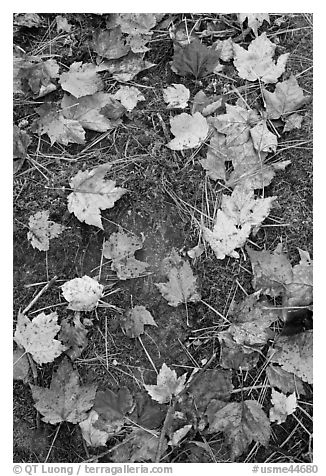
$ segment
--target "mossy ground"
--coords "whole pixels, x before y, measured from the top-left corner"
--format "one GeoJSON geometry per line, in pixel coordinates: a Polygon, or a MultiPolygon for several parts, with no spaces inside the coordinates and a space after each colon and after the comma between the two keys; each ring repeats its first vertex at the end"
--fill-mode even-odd
{"type": "MultiPolygon", "coordinates": [[[[35,134],[29,152],[31,159],[14,178],[14,316],[29,303],[42,286],[28,287],[34,283],[41,283],[57,274],[58,279],[32,310],[35,314],[41,309],[57,310],[61,319],[69,313],[64,305],[59,286],[73,277],[98,274],[103,240],[118,229],[117,224],[146,239],[138,257],[150,265],[150,275],[141,278],[117,282],[114,274],[105,263],[101,269],[101,284],[108,285],[114,283],[118,290],[106,299],[122,311],[133,305],[144,305],[153,315],[158,327],[149,328],[141,340],[157,368],[164,362],[180,374],[211,356],[218,348],[217,331],[223,328],[223,321],[213,309],[226,316],[231,300],[244,297],[244,290],[252,293],[250,262],[241,254],[240,261],[228,258],[219,262],[209,250],[192,263],[193,271],[197,275],[203,302],[175,308],[168,306],[153,283],[162,281],[161,260],[175,248],[183,254],[198,243],[198,230],[195,223],[203,212],[212,216],[216,196],[223,188],[207,179],[198,161],[201,152],[192,158],[193,151],[175,153],[165,147],[166,141],[160,117],[168,128],[170,114],[163,100],[162,89],[172,83],[182,82],[190,89],[192,98],[199,89],[220,92],[232,83],[224,78],[208,76],[199,83],[181,78],[171,71],[169,64],[173,53],[172,43],[167,34],[152,43],[148,58],[158,66],[137,75],[136,81],[146,98],[120,127],[94,146],[83,152],[84,146],[50,146],[46,136],[42,136],[39,143],[35,134]],[[114,161],[111,176],[128,191],[112,209],[102,212],[104,232],[81,223],[67,211],[67,199],[70,178],[82,169],[91,169],[99,164],[114,161]],[[47,256],[29,245],[26,236],[29,216],[42,209],[50,210],[50,218],[66,227],[66,231],[52,242],[47,256]],[[188,314],[190,326],[186,324],[188,314]]],[[[303,126],[300,130],[283,134],[278,145],[283,160],[291,159],[292,164],[283,172],[278,172],[270,187],[264,191],[267,196],[277,195],[279,204],[253,239],[258,246],[273,249],[282,239],[293,263],[298,261],[297,246],[312,253],[312,104],[305,106],[303,126]]],[[[75,364],[83,382],[96,382],[102,390],[108,386],[115,391],[123,384],[135,391],[141,390],[143,382],[155,382],[155,373],[140,342],[126,337],[119,326],[119,312],[113,309],[98,308],[89,337],[89,345],[75,364]]],[[[302,413],[273,429],[271,445],[265,449],[254,445],[238,460],[249,462],[309,462],[311,457],[311,399],[309,394],[302,405],[308,416],[302,413]]],[[[15,35],[14,42],[32,53],[54,54],[59,50],[63,55],[59,60],[68,66],[75,61],[93,61],[86,43],[94,29],[102,24],[103,19],[96,15],[82,14],[68,18],[75,26],[77,40],[68,57],[64,46],[65,34],[57,35],[53,23],[54,15],[43,15],[49,27],[30,30],[22,29],[15,35]]],[[[14,386],[14,462],[44,462],[57,429],[50,425],[35,426],[35,411],[29,387],[17,381],[14,386]]],[[[312,94],[312,28],[308,15],[293,15],[284,26],[270,31],[281,52],[291,52],[287,71],[298,75],[299,82],[307,94],[312,94]]],[[[101,453],[102,449],[87,449],[83,443],[78,425],[62,424],[47,462],[81,462],[101,453]]],[[[190,442],[197,436],[191,432],[182,445],[170,452],[162,461],[177,462],[228,462],[228,454],[219,435],[213,435],[208,442],[212,452],[207,453],[190,442]]],[[[255,386],[263,382],[260,371],[264,364],[263,358],[257,368],[249,373],[235,373],[234,384],[236,388],[255,386]]],[[[14,104],[14,120],[16,124],[23,119],[32,122],[35,104],[19,101],[14,104]]],[[[39,368],[38,385],[48,386],[57,363],[39,368]]],[[[270,391],[251,391],[251,397],[268,406],[270,391]]],[[[257,88],[249,90],[246,98],[249,102],[259,98],[260,92],[257,88]]],[[[227,67],[223,74],[236,77],[236,87],[246,84],[227,67]]],[[[123,433],[110,439],[108,446],[112,447],[123,437],[123,433]]],[[[99,134],[87,132],[87,146],[99,134]]],[[[236,101],[236,94],[228,94],[228,102],[236,101]]],[[[108,79],[107,88],[118,86],[108,79]]]]}

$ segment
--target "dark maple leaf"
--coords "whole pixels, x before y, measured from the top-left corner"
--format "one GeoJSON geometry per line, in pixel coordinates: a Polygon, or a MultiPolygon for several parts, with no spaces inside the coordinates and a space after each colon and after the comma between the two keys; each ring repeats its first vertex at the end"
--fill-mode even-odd
{"type": "Polygon", "coordinates": [[[197,38],[183,48],[178,45],[175,45],[173,60],[171,66],[173,71],[182,76],[193,76],[197,79],[213,72],[219,61],[219,53],[216,51],[205,46],[197,38]]]}

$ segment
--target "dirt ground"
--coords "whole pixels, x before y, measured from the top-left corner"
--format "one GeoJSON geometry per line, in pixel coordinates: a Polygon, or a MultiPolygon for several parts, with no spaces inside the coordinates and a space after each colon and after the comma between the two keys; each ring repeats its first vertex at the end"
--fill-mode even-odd
{"type": "MultiPolygon", "coordinates": [[[[139,74],[135,81],[147,97],[120,127],[83,153],[84,145],[52,146],[44,135],[40,140],[35,133],[29,153],[39,166],[28,161],[14,179],[14,326],[18,311],[26,307],[48,279],[58,275],[57,281],[40,299],[30,313],[31,318],[43,309],[56,310],[62,320],[68,313],[59,285],[75,277],[100,275],[100,283],[105,286],[108,294],[105,301],[116,307],[97,309],[88,337],[88,346],[75,363],[83,382],[96,382],[100,389],[118,390],[124,384],[134,393],[143,391],[142,382],[155,383],[155,375],[148,354],[158,370],[164,362],[180,374],[209,359],[220,348],[216,333],[226,327],[218,313],[227,314],[231,301],[252,292],[250,262],[243,258],[218,260],[208,248],[202,256],[191,263],[199,284],[202,302],[174,308],[168,305],[153,283],[165,281],[161,262],[174,248],[186,258],[188,250],[198,244],[198,231],[194,218],[199,219],[201,211],[213,213],[215,194],[221,189],[220,185],[204,178],[204,172],[199,163],[200,154],[191,160],[191,151],[176,154],[165,147],[166,141],[160,117],[168,127],[170,114],[162,98],[162,88],[181,80],[169,67],[174,48],[168,36],[153,43],[146,57],[157,66],[139,74]],[[67,211],[67,198],[70,178],[80,170],[88,170],[105,162],[113,162],[112,174],[118,185],[129,190],[111,209],[102,212],[104,231],[81,223],[67,211]],[[118,282],[106,259],[101,265],[103,240],[118,230],[118,226],[144,238],[143,249],[136,253],[136,258],[147,263],[150,271],[143,277],[118,282]],[[31,247],[26,238],[28,217],[40,210],[50,210],[50,219],[65,226],[65,233],[53,240],[48,255],[31,247]],[[146,330],[141,341],[126,337],[119,326],[119,318],[125,310],[136,305],[144,305],[152,314],[158,326],[146,330]]],[[[278,205],[253,239],[258,246],[272,250],[282,239],[292,262],[297,262],[297,247],[312,252],[312,103],[306,105],[302,129],[283,134],[278,146],[283,160],[291,160],[291,164],[284,172],[280,171],[265,192],[266,196],[277,195],[278,205]]],[[[36,426],[36,413],[29,387],[21,382],[14,382],[14,462],[41,462],[45,460],[56,432],[56,427],[40,422],[36,426]]],[[[285,424],[274,427],[270,446],[265,448],[252,445],[250,452],[239,458],[239,462],[310,462],[311,452],[310,436],[294,418],[289,418],[285,424]]],[[[281,51],[290,53],[287,71],[295,74],[306,94],[312,94],[312,28],[305,15],[293,15],[284,29],[279,28],[272,40],[277,40],[281,51]]],[[[102,453],[103,449],[85,447],[78,425],[63,423],[49,455],[48,462],[82,462],[102,453]]],[[[229,461],[228,451],[220,434],[206,436],[211,452],[205,451],[191,442],[199,435],[192,431],[181,446],[168,450],[161,462],[218,462],[229,461]]],[[[75,23],[80,40],[71,57],[63,55],[60,61],[68,65],[75,61],[90,61],[85,40],[101,22],[100,16],[83,14],[75,23]]],[[[32,32],[22,29],[14,37],[14,43],[31,52],[43,41],[45,55],[49,50],[46,44],[48,30],[37,29],[32,32]]],[[[258,374],[264,363],[262,358],[254,371],[234,374],[234,388],[263,384],[265,379],[258,374]]],[[[24,119],[30,122],[35,115],[34,104],[18,100],[14,105],[14,123],[24,119]]],[[[38,369],[38,385],[48,386],[57,364],[47,364],[38,369]]],[[[199,90],[212,88],[213,77],[208,76],[199,84],[189,79],[183,80],[193,96],[199,90]]],[[[311,431],[311,391],[305,398],[307,416],[300,414],[298,419],[311,431]]],[[[251,392],[251,397],[268,406],[270,400],[258,389],[251,392]]],[[[60,50],[61,44],[52,31],[51,55],[60,50]]],[[[108,448],[113,447],[124,437],[126,429],[109,440],[108,448]]],[[[217,92],[225,88],[226,80],[218,76],[216,83],[217,92]]],[[[99,133],[87,132],[87,146],[99,133]]],[[[257,91],[248,91],[247,102],[254,101],[257,91]]],[[[98,462],[110,462],[110,454],[106,454],[98,462]]],[[[55,15],[45,14],[50,25],[55,15]]],[[[238,77],[236,87],[246,83],[238,77]]],[[[233,74],[226,67],[225,76],[233,74]]],[[[228,101],[237,98],[230,93],[228,101]]]]}

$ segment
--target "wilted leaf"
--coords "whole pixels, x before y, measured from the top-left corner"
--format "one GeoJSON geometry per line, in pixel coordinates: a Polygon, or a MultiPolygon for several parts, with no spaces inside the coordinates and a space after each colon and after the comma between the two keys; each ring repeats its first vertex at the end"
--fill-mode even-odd
{"type": "Polygon", "coordinates": [[[40,60],[38,57],[26,57],[26,60],[21,62],[16,73],[18,79],[22,80],[23,88],[27,92],[32,91],[34,97],[39,98],[44,96],[57,89],[56,85],[51,81],[59,76],[59,66],[53,58],[45,61],[40,60]]]}
{"type": "Polygon", "coordinates": [[[181,108],[183,109],[187,107],[187,104],[190,97],[190,93],[189,89],[182,84],[177,84],[173,83],[172,85],[163,90],[163,97],[164,101],[168,104],[168,109],[175,108],[181,108]]]}
{"type": "Polygon", "coordinates": [[[94,426],[97,422],[99,418],[98,413],[92,409],[89,413],[87,418],[79,423],[81,429],[82,435],[88,446],[94,447],[105,446],[108,439],[110,435],[110,433],[99,429],[94,426]]]}
{"type": "Polygon", "coordinates": [[[28,376],[30,367],[28,359],[25,351],[19,347],[17,347],[13,352],[13,379],[16,380],[22,380],[25,384],[28,380],[28,376]]]}
{"type": "Polygon", "coordinates": [[[244,145],[250,138],[250,130],[259,120],[257,113],[253,110],[249,110],[242,107],[226,104],[226,114],[220,115],[209,119],[209,123],[213,125],[216,130],[220,133],[226,135],[226,145],[231,146],[244,145]]]}
{"type": "Polygon", "coordinates": [[[61,234],[65,227],[50,220],[49,219],[49,211],[41,211],[29,217],[29,230],[27,234],[27,238],[31,241],[31,245],[41,251],[48,251],[49,249],[50,240],[57,237],[61,234]]]}
{"type": "Polygon", "coordinates": [[[172,397],[178,395],[184,388],[185,382],[187,377],[187,373],[178,378],[175,370],[171,370],[164,362],[162,367],[157,377],[157,385],[143,385],[153,400],[157,401],[161,404],[168,403],[172,397]]]}
{"type": "Polygon", "coordinates": [[[63,352],[66,348],[55,337],[60,329],[60,327],[57,323],[58,317],[56,312],[53,312],[47,315],[43,312],[39,314],[31,320],[19,311],[14,339],[18,345],[24,348],[26,352],[30,353],[35,361],[39,364],[51,362],[63,352]]]}
{"type": "Polygon", "coordinates": [[[212,73],[219,63],[219,53],[213,49],[207,47],[196,38],[192,42],[184,47],[180,47],[177,43],[174,48],[174,53],[173,60],[171,64],[171,69],[176,73],[182,76],[193,76],[197,79],[212,73]]]}
{"type": "Polygon", "coordinates": [[[88,385],[80,386],[79,381],[79,376],[77,371],[73,369],[72,365],[66,357],[61,363],[57,371],[53,376],[51,381],[50,388],[45,388],[34,385],[30,385],[32,391],[32,395],[35,402],[35,407],[43,416],[42,420],[46,423],[55,424],[65,421],[76,424],[84,420],[87,416],[87,411],[92,407],[96,391],[96,385],[88,385]]]}
{"type": "MultiPolygon", "coordinates": [[[[156,454],[158,449],[159,439],[159,434],[153,431],[149,432],[142,429],[134,429],[127,437],[125,443],[115,449],[112,456],[112,461],[119,463],[129,463],[150,461],[155,462],[156,454]]],[[[166,440],[164,438],[162,448],[162,455],[167,448],[166,440]]]]}
{"type": "Polygon", "coordinates": [[[228,38],[224,40],[217,40],[214,44],[215,49],[218,53],[221,60],[227,62],[231,60],[234,56],[233,43],[232,38],[228,38]]]}
{"type": "Polygon", "coordinates": [[[271,386],[279,389],[284,393],[291,393],[295,392],[299,395],[305,395],[305,391],[302,380],[298,377],[293,374],[283,370],[281,366],[269,364],[266,370],[266,375],[271,386]]]}
{"type": "Polygon", "coordinates": [[[206,139],[209,129],[206,119],[198,111],[192,116],[186,113],[182,113],[170,119],[171,131],[175,137],[167,145],[167,147],[173,150],[180,150],[189,149],[197,147],[206,139]]]}
{"type": "Polygon", "coordinates": [[[238,370],[241,368],[242,371],[246,371],[255,368],[258,362],[260,355],[257,351],[252,348],[247,348],[239,344],[238,345],[228,331],[224,331],[219,333],[218,338],[220,342],[221,348],[220,360],[220,364],[223,368],[230,369],[238,370]]]}
{"type": "Polygon", "coordinates": [[[227,154],[226,139],[224,135],[219,133],[216,130],[211,138],[208,148],[206,159],[199,159],[202,166],[206,171],[206,175],[213,180],[217,180],[219,179],[226,180],[226,169],[225,162],[229,160],[227,154]]]}
{"type": "Polygon", "coordinates": [[[215,223],[213,230],[203,227],[203,237],[209,243],[218,259],[224,259],[226,255],[239,259],[239,255],[234,249],[243,246],[253,227],[258,227],[268,215],[276,197],[260,198],[255,199],[253,190],[243,187],[237,186],[233,191],[231,196],[222,195],[221,207],[217,212],[215,218],[215,223]]]}
{"type": "Polygon", "coordinates": [[[63,113],[54,105],[46,103],[35,110],[41,116],[35,124],[38,135],[47,134],[49,137],[52,145],[57,142],[67,146],[69,142],[72,143],[84,144],[85,132],[79,121],[65,118],[63,113]]]}
{"type": "Polygon", "coordinates": [[[61,325],[61,330],[59,334],[59,338],[67,348],[65,352],[72,361],[79,357],[87,345],[88,343],[87,335],[88,331],[83,325],[80,321],[79,315],[75,315],[73,322],[71,324],[67,318],[62,320],[61,325]]]}
{"type": "Polygon", "coordinates": [[[308,331],[291,336],[279,336],[276,343],[276,352],[271,357],[271,362],[280,364],[285,371],[294,373],[303,380],[311,384],[313,383],[313,330],[308,331]]]}
{"type": "Polygon", "coordinates": [[[102,297],[104,287],[94,279],[86,275],[81,278],[75,278],[67,282],[61,286],[63,295],[65,299],[69,302],[68,309],[76,311],[90,311],[97,307],[99,299],[102,297]]]}
{"type": "Polygon", "coordinates": [[[120,28],[119,27],[109,30],[96,30],[93,35],[93,39],[92,46],[94,50],[99,56],[104,57],[110,60],[115,60],[127,55],[130,50],[130,46],[126,42],[126,40],[123,36],[120,28]]]}
{"type": "Polygon", "coordinates": [[[267,37],[265,31],[264,33],[251,42],[247,51],[239,45],[234,42],[234,64],[238,71],[240,77],[247,80],[252,81],[260,80],[265,83],[276,83],[278,78],[283,74],[289,53],[280,55],[275,63],[273,59],[276,47],[267,37]]]}
{"type": "Polygon", "coordinates": [[[155,14],[151,13],[125,13],[123,14],[118,14],[117,22],[120,26],[122,32],[132,35],[147,34],[156,24],[156,18],[155,14]]]}
{"type": "Polygon", "coordinates": [[[303,118],[303,116],[297,113],[295,113],[288,116],[285,119],[285,125],[282,132],[287,132],[296,129],[300,129],[302,124],[303,118]]]}
{"type": "Polygon", "coordinates": [[[126,56],[121,59],[117,60],[107,60],[100,64],[100,70],[104,71],[105,70],[109,71],[112,75],[113,79],[124,82],[131,81],[139,72],[152,67],[156,65],[150,62],[143,59],[145,53],[136,53],[129,52],[126,56]]]}
{"type": "Polygon", "coordinates": [[[288,306],[303,306],[311,304],[313,301],[313,262],[310,257],[309,253],[298,248],[300,256],[300,262],[292,268],[293,274],[292,282],[286,284],[286,290],[287,302],[288,306]]]}
{"type": "Polygon", "coordinates": [[[126,38],[127,43],[130,47],[131,51],[134,53],[144,53],[148,51],[149,51],[149,49],[146,45],[149,41],[151,38],[151,34],[138,34],[134,35],[128,35],[127,40],[126,38]]]}
{"type": "Polygon", "coordinates": [[[26,158],[27,154],[27,149],[31,142],[31,139],[29,135],[24,131],[15,125],[13,127],[13,158],[22,158],[22,159],[26,158]]]}
{"type": "Polygon", "coordinates": [[[70,25],[66,17],[59,15],[58,14],[55,18],[56,22],[57,33],[64,32],[69,33],[72,27],[71,23],[70,25]]]}
{"type": "Polygon", "coordinates": [[[276,421],[277,425],[285,422],[288,415],[290,415],[294,413],[297,407],[297,401],[296,396],[294,392],[288,396],[273,389],[272,388],[271,402],[273,406],[270,410],[270,421],[272,422],[276,421]]]}
{"type": "Polygon", "coordinates": [[[136,87],[132,86],[121,86],[120,89],[112,96],[117,100],[119,100],[124,107],[128,112],[132,111],[137,105],[138,101],[145,101],[145,98],[136,87]]]}
{"type": "Polygon", "coordinates": [[[76,120],[83,128],[100,132],[104,132],[115,127],[121,123],[120,117],[124,114],[125,110],[123,106],[115,99],[109,93],[99,92],[92,95],[77,99],[72,96],[65,94],[61,102],[63,116],[68,119],[76,120]],[[111,112],[111,117],[109,117],[111,112]]]}
{"type": "Polygon", "coordinates": [[[41,18],[38,14],[34,13],[19,13],[14,15],[14,24],[19,26],[23,26],[29,28],[37,27],[40,26],[42,22],[41,18]]]}
{"type": "Polygon", "coordinates": [[[202,255],[205,250],[205,248],[201,245],[199,244],[192,248],[187,251],[187,255],[192,259],[194,259],[198,258],[202,255]]]}
{"type": "Polygon", "coordinates": [[[277,119],[288,115],[295,111],[305,104],[309,98],[304,96],[303,90],[299,85],[295,76],[291,75],[290,78],[282,82],[277,82],[274,93],[272,93],[263,88],[263,94],[266,105],[267,116],[271,119],[277,119]]]}
{"type": "Polygon", "coordinates": [[[216,369],[212,370],[208,369],[203,372],[195,378],[194,382],[190,384],[187,392],[193,399],[196,409],[201,413],[205,411],[210,401],[214,399],[225,401],[229,401],[233,389],[232,378],[232,373],[230,370],[216,369]]]}
{"type": "Polygon", "coordinates": [[[250,133],[252,138],[255,149],[259,152],[276,152],[277,144],[277,139],[276,135],[270,132],[267,127],[266,121],[262,120],[257,123],[254,127],[250,129],[250,133]]]}
{"type": "Polygon", "coordinates": [[[150,312],[146,310],[145,306],[136,306],[127,311],[123,317],[121,317],[120,322],[122,328],[128,337],[135,338],[139,336],[144,333],[144,325],[150,325],[157,326],[150,312]]]}
{"type": "Polygon", "coordinates": [[[181,265],[177,267],[172,267],[167,274],[168,279],[168,283],[155,283],[155,285],[159,290],[170,306],[177,307],[179,304],[191,302],[198,302],[201,298],[200,294],[197,289],[197,280],[192,271],[191,267],[187,261],[183,261],[181,265]]]}
{"type": "Polygon", "coordinates": [[[122,195],[126,193],[126,189],[119,187],[115,187],[116,182],[112,180],[104,180],[106,174],[111,167],[110,164],[103,164],[89,171],[79,171],[69,182],[73,191],[68,197],[68,209],[70,213],[74,213],[78,220],[87,224],[96,226],[103,229],[100,211],[113,207],[116,201],[120,199],[122,195]]]}
{"type": "Polygon", "coordinates": [[[209,422],[209,432],[212,433],[223,431],[226,437],[227,442],[231,448],[231,456],[232,460],[241,455],[245,452],[252,441],[255,441],[265,446],[269,445],[268,444],[271,432],[270,423],[261,406],[257,401],[251,400],[247,400],[243,402],[235,402],[229,403],[219,410],[215,415],[210,417],[209,422]]]}
{"type": "Polygon", "coordinates": [[[192,424],[188,424],[177,430],[173,432],[173,433],[169,442],[168,441],[168,445],[174,446],[178,446],[178,445],[183,438],[187,435],[192,427],[192,424]]]}
{"type": "Polygon", "coordinates": [[[247,18],[248,20],[248,27],[251,28],[257,38],[258,34],[258,29],[262,24],[266,20],[269,24],[270,22],[269,13],[238,13],[237,15],[240,25],[242,25],[247,18]]]}
{"type": "Polygon", "coordinates": [[[67,91],[77,98],[84,96],[91,95],[103,89],[103,83],[101,78],[98,74],[98,67],[91,63],[74,62],[70,67],[68,72],[65,72],[61,74],[59,81],[63,90],[67,91]]]}
{"type": "Polygon", "coordinates": [[[120,231],[109,236],[111,237],[104,243],[103,252],[104,257],[112,260],[111,269],[117,272],[117,277],[122,280],[139,277],[144,272],[149,265],[136,259],[134,256],[135,251],[142,248],[143,244],[141,239],[134,235],[120,231]]]}

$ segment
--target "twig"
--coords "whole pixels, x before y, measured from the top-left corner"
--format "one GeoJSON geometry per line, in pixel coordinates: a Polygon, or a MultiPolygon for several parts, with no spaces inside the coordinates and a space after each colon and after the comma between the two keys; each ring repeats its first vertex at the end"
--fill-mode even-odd
{"type": "Polygon", "coordinates": [[[53,283],[57,280],[58,276],[54,276],[39,292],[32,300],[28,305],[23,311],[23,314],[26,314],[34,305],[47,290],[51,287],[53,283]]]}
{"type": "Polygon", "coordinates": [[[59,431],[61,427],[62,422],[61,421],[57,428],[55,435],[53,439],[50,447],[46,457],[44,463],[47,463],[49,457],[55,442],[58,435],[59,431]]]}

